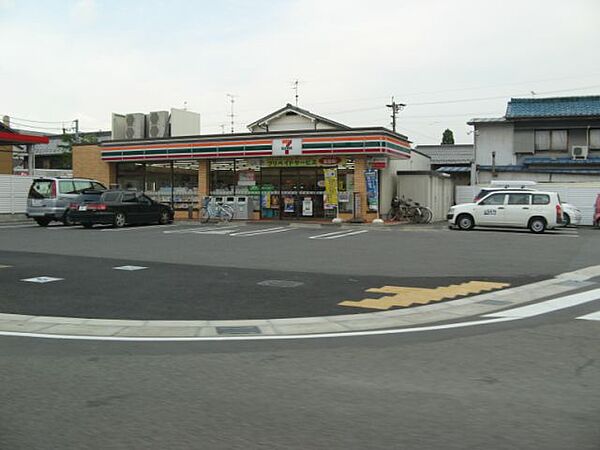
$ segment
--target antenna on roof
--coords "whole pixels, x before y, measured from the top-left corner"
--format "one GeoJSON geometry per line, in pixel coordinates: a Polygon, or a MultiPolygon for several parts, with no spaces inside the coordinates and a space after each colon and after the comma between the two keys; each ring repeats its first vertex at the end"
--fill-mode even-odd
{"type": "Polygon", "coordinates": [[[235,116],[234,111],[234,107],[235,99],[237,95],[230,94],[226,94],[230,102],[231,106],[230,114],[228,116],[230,117],[231,133],[234,133],[234,118],[235,116]]]}
{"type": "Polygon", "coordinates": [[[295,95],[295,106],[298,107],[299,103],[299,85],[304,82],[303,81],[298,79],[296,79],[291,82],[292,86],[292,90],[294,91],[295,95]]]}
{"type": "Polygon", "coordinates": [[[530,92],[532,96],[533,97],[534,97],[538,94],[534,91],[532,89],[530,92]]]}

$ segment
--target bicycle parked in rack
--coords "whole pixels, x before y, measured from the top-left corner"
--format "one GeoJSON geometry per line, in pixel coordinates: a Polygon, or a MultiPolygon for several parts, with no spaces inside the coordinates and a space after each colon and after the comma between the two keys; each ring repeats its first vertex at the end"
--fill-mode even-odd
{"type": "Polygon", "coordinates": [[[417,202],[413,203],[412,199],[405,200],[403,195],[401,199],[396,196],[392,199],[391,208],[387,216],[388,220],[404,221],[408,221],[412,223],[422,223],[424,224],[432,222],[433,214],[430,208],[421,205],[417,202]]]}
{"type": "Polygon", "coordinates": [[[206,223],[213,219],[219,220],[221,222],[228,222],[232,220],[234,216],[234,211],[232,207],[226,204],[214,202],[207,196],[204,200],[204,206],[200,210],[199,216],[202,223],[206,223]]]}

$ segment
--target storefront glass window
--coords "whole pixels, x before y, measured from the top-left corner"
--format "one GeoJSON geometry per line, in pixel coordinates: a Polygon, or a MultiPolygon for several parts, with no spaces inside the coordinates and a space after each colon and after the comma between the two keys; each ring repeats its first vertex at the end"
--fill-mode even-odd
{"type": "Polygon", "coordinates": [[[144,187],[144,163],[134,162],[136,163],[117,163],[117,183],[120,189],[129,189],[142,191],[144,187]]]}
{"type": "Polygon", "coordinates": [[[146,163],[145,187],[144,192],[151,198],[159,202],[171,203],[172,199],[171,192],[172,183],[171,170],[171,162],[162,163],[146,163]]]}
{"type": "Polygon", "coordinates": [[[182,161],[173,161],[173,206],[175,210],[187,210],[191,204],[195,210],[199,209],[198,198],[198,175],[199,165],[198,161],[182,161]]]}
{"type": "Polygon", "coordinates": [[[236,182],[236,175],[234,169],[234,160],[216,160],[210,162],[210,195],[233,195],[235,190],[236,182]]]}

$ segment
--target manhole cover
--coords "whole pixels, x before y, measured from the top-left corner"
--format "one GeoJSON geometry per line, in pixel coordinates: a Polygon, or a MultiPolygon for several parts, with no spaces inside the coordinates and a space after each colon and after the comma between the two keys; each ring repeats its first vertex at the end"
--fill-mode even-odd
{"type": "Polygon", "coordinates": [[[300,286],[304,284],[304,283],[296,281],[284,280],[266,280],[256,283],[261,286],[275,287],[286,288],[292,288],[300,286]]]}
{"type": "Polygon", "coordinates": [[[261,330],[255,326],[238,326],[222,327],[216,326],[216,330],[219,335],[228,334],[236,334],[234,335],[243,334],[261,334],[261,330]]]}

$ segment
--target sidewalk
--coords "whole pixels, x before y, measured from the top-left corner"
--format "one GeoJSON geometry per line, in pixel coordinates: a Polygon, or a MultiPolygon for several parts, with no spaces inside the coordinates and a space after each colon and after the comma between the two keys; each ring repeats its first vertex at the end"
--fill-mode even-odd
{"type": "Polygon", "coordinates": [[[28,223],[33,221],[31,219],[27,218],[25,214],[0,214],[0,224],[5,223],[13,223],[24,222],[28,223]]]}

